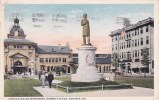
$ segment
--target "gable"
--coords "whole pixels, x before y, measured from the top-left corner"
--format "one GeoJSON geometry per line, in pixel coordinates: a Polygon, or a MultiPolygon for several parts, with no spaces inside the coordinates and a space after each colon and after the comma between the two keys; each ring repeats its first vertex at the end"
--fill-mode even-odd
{"type": "Polygon", "coordinates": [[[28,57],[19,53],[15,54],[9,57],[14,58],[28,58],[28,57]]]}

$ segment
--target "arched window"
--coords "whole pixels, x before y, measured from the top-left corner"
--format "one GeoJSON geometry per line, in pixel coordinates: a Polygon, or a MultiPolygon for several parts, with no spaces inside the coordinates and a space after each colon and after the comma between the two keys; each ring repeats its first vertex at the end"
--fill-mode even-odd
{"type": "Polygon", "coordinates": [[[19,60],[15,62],[14,65],[15,66],[22,66],[22,64],[19,60]]]}

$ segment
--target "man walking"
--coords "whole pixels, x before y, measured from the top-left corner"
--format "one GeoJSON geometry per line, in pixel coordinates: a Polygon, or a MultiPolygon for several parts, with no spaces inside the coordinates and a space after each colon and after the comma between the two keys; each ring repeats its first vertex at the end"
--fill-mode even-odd
{"type": "Polygon", "coordinates": [[[54,81],[54,77],[51,71],[48,75],[49,88],[51,88],[51,85],[53,79],[54,81]]]}

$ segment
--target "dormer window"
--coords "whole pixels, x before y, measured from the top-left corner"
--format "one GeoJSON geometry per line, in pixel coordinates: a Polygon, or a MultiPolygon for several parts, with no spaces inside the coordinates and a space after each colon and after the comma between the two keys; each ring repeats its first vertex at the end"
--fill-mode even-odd
{"type": "Polygon", "coordinates": [[[29,49],[31,49],[31,46],[28,46],[29,49]]]}

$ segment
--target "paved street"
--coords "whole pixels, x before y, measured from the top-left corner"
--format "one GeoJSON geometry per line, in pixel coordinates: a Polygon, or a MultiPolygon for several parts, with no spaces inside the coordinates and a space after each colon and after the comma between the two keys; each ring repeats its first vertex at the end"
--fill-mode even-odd
{"type": "Polygon", "coordinates": [[[153,89],[145,88],[138,87],[134,87],[134,89],[127,89],[111,90],[107,90],[99,91],[101,90],[89,92],[84,92],[68,93],[62,92],[53,88],[49,89],[48,87],[42,88],[41,86],[39,87],[32,87],[45,97],[74,97],[72,96],[77,97],[114,97],[121,96],[119,97],[126,96],[152,96],[154,95],[154,91],[153,89]]]}

